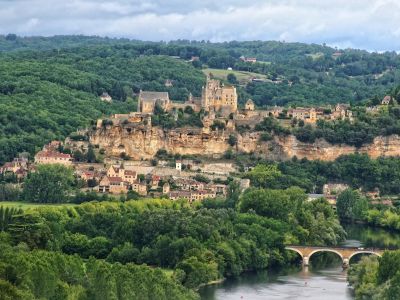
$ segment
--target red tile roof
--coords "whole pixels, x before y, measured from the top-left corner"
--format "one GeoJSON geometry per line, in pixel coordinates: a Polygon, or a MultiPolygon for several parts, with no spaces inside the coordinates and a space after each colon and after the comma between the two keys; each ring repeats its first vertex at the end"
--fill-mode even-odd
{"type": "Polygon", "coordinates": [[[46,157],[51,158],[57,158],[70,159],[72,158],[70,154],[66,154],[54,151],[39,151],[36,155],[36,157],[42,158],[46,157]]]}
{"type": "Polygon", "coordinates": [[[123,181],[121,177],[108,177],[108,178],[111,184],[112,183],[121,183],[123,181]]]}
{"type": "Polygon", "coordinates": [[[125,170],[124,173],[124,175],[127,175],[136,176],[136,172],[134,171],[129,170],[125,170]]]}

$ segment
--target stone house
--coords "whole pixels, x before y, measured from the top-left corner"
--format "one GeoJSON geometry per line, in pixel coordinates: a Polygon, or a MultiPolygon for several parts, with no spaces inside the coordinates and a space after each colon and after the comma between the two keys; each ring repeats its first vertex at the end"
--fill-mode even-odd
{"type": "Polygon", "coordinates": [[[191,194],[191,192],[187,191],[171,191],[168,193],[168,197],[172,200],[174,200],[183,199],[190,200],[191,194]]]}
{"type": "Polygon", "coordinates": [[[336,120],[340,119],[341,120],[347,119],[348,117],[351,121],[353,116],[352,113],[352,112],[350,109],[350,105],[348,104],[337,104],[335,107],[335,108],[331,115],[331,119],[336,120]]]}
{"type": "Polygon", "coordinates": [[[107,92],[103,92],[101,96],[100,97],[101,100],[105,102],[109,102],[108,103],[112,102],[112,98],[107,92]]]}
{"type": "Polygon", "coordinates": [[[169,193],[170,191],[170,185],[167,181],[163,186],[163,192],[161,192],[165,195],[169,193]]]}
{"type": "Polygon", "coordinates": [[[257,58],[253,57],[249,57],[241,56],[240,59],[244,62],[256,63],[257,62],[257,58]]]}
{"type": "Polygon", "coordinates": [[[47,150],[44,150],[40,151],[35,155],[34,160],[36,164],[61,164],[67,166],[71,166],[72,164],[72,155],[68,154],[61,153],[57,151],[47,150]]]}
{"type": "Polygon", "coordinates": [[[196,191],[192,191],[190,197],[190,202],[201,201],[205,199],[211,198],[212,199],[217,197],[215,196],[217,196],[215,192],[208,190],[198,190],[196,191]]]}
{"type": "Polygon", "coordinates": [[[95,179],[95,172],[93,171],[84,171],[80,174],[80,178],[85,181],[91,180],[95,179]]]}
{"type": "Polygon", "coordinates": [[[28,160],[25,158],[14,158],[12,162],[7,162],[1,167],[0,168],[0,174],[3,174],[8,172],[16,174],[15,173],[21,170],[28,170],[28,160]]]}
{"type": "Polygon", "coordinates": [[[151,189],[157,189],[159,185],[160,180],[161,182],[161,177],[157,175],[152,175],[151,178],[151,183],[150,181],[151,189]]]}
{"type": "Polygon", "coordinates": [[[153,113],[155,108],[156,104],[160,105],[163,110],[167,110],[168,109],[170,105],[170,101],[168,92],[162,92],[144,91],[140,91],[138,99],[138,112],[145,113],[153,113]]]}
{"type": "Polygon", "coordinates": [[[227,193],[227,186],[224,184],[207,184],[204,188],[204,190],[206,190],[216,194],[217,195],[221,195],[225,196],[227,193]]]}
{"type": "Polygon", "coordinates": [[[252,111],[256,110],[255,109],[255,105],[253,101],[251,100],[253,99],[248,99],[245,105],[245,110],[252,111]]]}
{"type": "Polygon", "coordinates": [[[329,183],[323,185],[323,194],[325,197],[333,195],[338,195],[342,192],[349,188],[349,185],[341,183],[329,183]]]}
{"type": "Polygon", "coordinates": [[[386,95],[381,102],[382,105],[389,105],[392,99],[392,97],[388,95],[386,95]]]}
{"type": "Polygon", "coordinates": [[[123,193],[127,193],[129,188],[129,184],[128,183],[123,181],[121,177],[112,177],[104,176],[99,185],[99,192],[104,193],[119,194],[123,193]]]}
{"type": "Polygon", "coordinates": [[[137,179],[137,173],[134,171],[130,170],[126,170],[122,164],[118,167],[114,166],[110,166],[108,170],[107,171],[107,176],[110,177],[121,177],[123,181],[125,181],[131,184],[135,182],[137,179]]]}
{"type": "Polygon", "coordinates": [[[169,79],[168,79],[166,80],[165,81],[164,86],[167,87],[173,87],[173,81],[169,79]]]}
{"type": "Polygon", "coordinates": [[[204,190],[200,190],[198,191],[170,191],[168,195],[171,200],[185,199],[191,203],[197,201],[201,201],[208,198],[215,198],[217,194],[211,191],[204,190]]]}
{"type": "Polygon", "coordinates": [[[137,181],[133,183],[131,187],[133,188],[131,189],[140,195],[145,196],[147,195],[147,187],[145,183],[142,183],[137,181]]]}
{"type": "Polygon", "coordinates": [[[374,200],[380,199],[380,192],[379,188],[375,188],[375,189],[371,191],[365,192],[365,196],[366,196],[371,199],[374,200]]]}
{"type": "Polygon", "coordinates": [[[305,108],[293,108],[288,110],[288,115],[292,117],[293,119],[304,120],[307,118],[309,118],[309,109],[305,108]]]}
{"type": "Polygon", "coordinates": [[[42,150],[47,151],[59,151],[60,147],[64,144],[60,141],[55,140],[53,141],[52,141],[46,145],[44,145],[42,150]]]}
{"type": "Polygon", "coordinates": [[[191,190],[189,191],[198,190],[203,190],[204,188],[204,183],[189,179],[179,179],[175,181],[175,185],[181,190],[191,190]]]}

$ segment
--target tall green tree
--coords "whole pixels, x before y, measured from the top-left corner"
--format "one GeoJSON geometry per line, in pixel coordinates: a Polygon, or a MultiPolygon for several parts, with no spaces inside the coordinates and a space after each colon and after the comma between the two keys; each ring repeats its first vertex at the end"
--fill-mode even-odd
{"type": "Polygon", "coordinates": [[[59,164],[51,164],[47,165],[39,165],[34,173],[30,173],[24,184],[23,193],[22,198],[26,201],[40,203],[62,203],[67,201],[73,189],[74,182],[75,180],[72,169],[59,164]]]}
{"type": "Polygon", "coordinates": [[[86,153],[87,162],[91,163],[95,163],[96,161],[96,154],[95,154],[93,146],[90,144],[88,148],[87,155],[86,153]]]}
{"type": "Polygon", "coordinates": [[[337,207],[337,212],[340,218],[353,221],[356,220],[362,220],[365,216],[367,212],[368,208],[368,203],[367,199],[359,194],[359,192],[349,189],[343,192],[338,196],[336,205],[337,207]]]}

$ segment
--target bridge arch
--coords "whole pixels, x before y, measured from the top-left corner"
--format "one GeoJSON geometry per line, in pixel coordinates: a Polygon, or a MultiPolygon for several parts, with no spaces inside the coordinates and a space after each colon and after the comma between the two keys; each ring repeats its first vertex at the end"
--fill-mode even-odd
{"type": "Polygon", "coordinates": [[[308,259],[310,259],[313,254],[323,252],[329,252],[334,253],[338,255],[343,262],[344,258],[342,254],[338,251],[334,249],[322,248],[321,249],[317,249],[308,254],[308,259]]]}
{"type": "Polygon", "coordinates": [[[287,250],[293,251],[299,254],[302,259],[304,257],[303,253],[299,250],[295,248],[289,247],[284,248],[287,250]]]}
{"type": "Polygon", "coordinates": [[[349,259],[350,262],[351,258],[359,254],[366,254],[375,255],[379,257],[383,256],[381,255],[383,254],[374,251],[368,250],[359,250],[361,251],[357,251],[351,254],[348,259],[349,259]]]}

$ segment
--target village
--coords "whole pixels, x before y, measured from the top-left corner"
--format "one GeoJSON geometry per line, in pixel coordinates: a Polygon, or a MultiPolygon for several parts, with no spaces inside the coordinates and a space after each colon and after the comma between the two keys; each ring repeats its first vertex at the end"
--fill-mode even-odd
{"type": "MultiPolygon", "coordinates": [[[[125,156],[123,148],[118,156],[108,155],[101,149],[90,144],[90,139],[81,141],[68,138],[64,142],[58,141],[52,141],[34,156],[33,162],[29,161],[27,157],[19,157],[1,167],[0,172],[4,177],[10,174],[15,177],[18,185],[22,185],[29,172],[35,172],[37,165],[48,164],[61,164],[74,169],[75,174],[82,182],[82,191],[93,191],[100,194],[121,195],[133,193],[139,197],[166,197],[172,200],[185,199],[191,203],[208,199],[223,198],[227,196],[230,182],[236,182],[242,191],[250,187],[250,180],[242,177],[235,163],[221,159],[206,161],[200,161],[193,158],[180,158],[165,160],[159,159],[156,164],[150,159],[133,160],[125,156]],[[88,153],[90,150],[93,155],[105,154],[101,162],[91,161],[83,162],[73,153],[88,153]]],[[[127,114],[117,114],[108,119],[97,119],[97,128],[103,128],[104,124],[121,125],[138,124],[145,128],[151,126],[153,116],[157,107],[173,114],[177,111],[189,108],[195,112],[204,111],[202,132],[208,134],[216,121],[224,124],[224,130],[234,132],[238,126],[246,126],[253,127],[267,117],[314,124],[319,120],[353,120],[354,116],[348,104],[338,104],[334,107],[287,108],[281,107],[274,107],[264,110],[257,109],[251,99],[247,100],[243,109],[238,109],[238,95],[235,87],[222,84],[219,80],[214,79],[209,74],[206,85],[202,89],[202,96],[197,98],[190,95],[185,103],[170,101],[168,92],[141,91],[138,97],[138,111],[127,114]]],[[[325,197],[334,206],[338,193],[349,187],[340,183],[329,183],[324,186],[323,194],[309,194],[309,200],[325,197]]],[[[387,95],[381,102],[382,106],[388,105],[392,99],[387,95]]],[[[379,190],[368,195],[371,199],[379,199],[379,190]]],[[[103,101],[111,101],[110,96],[102,94],[103,101]]],[[[190,142],[183,147],[191,148],[190,142]]],[[[379,108],[367,108],[372,111],[379,108]]],[[[78,134],[86,135],[84,131],[78,134]]]]}

